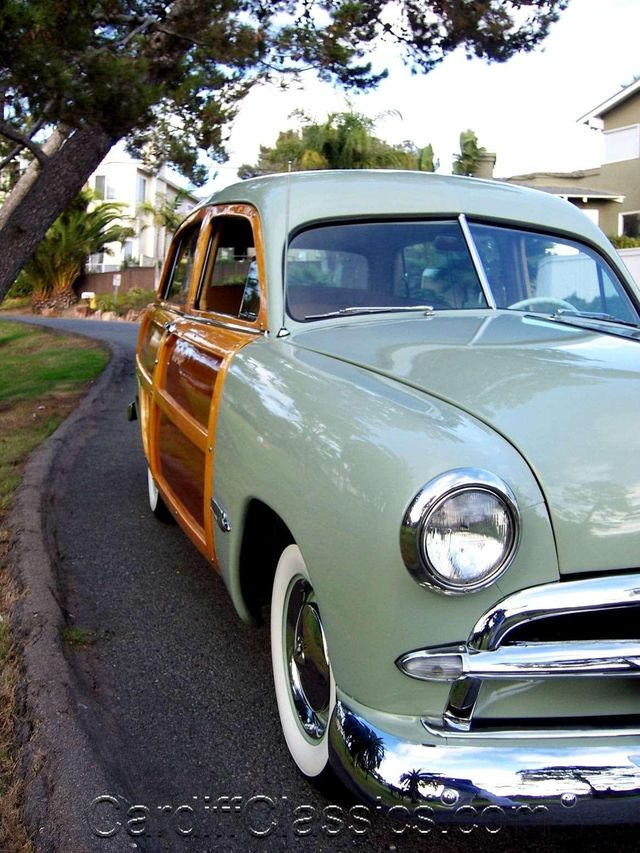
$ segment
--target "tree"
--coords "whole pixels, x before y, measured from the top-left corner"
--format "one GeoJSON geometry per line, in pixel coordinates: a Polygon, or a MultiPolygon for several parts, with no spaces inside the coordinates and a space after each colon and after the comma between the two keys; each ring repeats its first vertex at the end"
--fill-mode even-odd
{"type": "Polygon", "coordinates": [[[77,300],[72,287],[82,272],[88,255],[105,250],[108,243],[121,242],[132,233],[131,229],[121,226],[122,206],[114,203],[102,203],[92,206],[92,194],[84,192],[79,196],[48,230],[36,251],[25,266],[22,274],[31,284],[33,306],[37,311],[50,304],[63,309],[77,300]]]}
{"type": "Polygon", "coordinates": [[[481,158],[486,152],[485,148],[479,146],[477,137],[474,131],[469,129],[460,133],[460,153],[455,155],[452,170],[454,175],[473,176],[476,172],[481,158]]]}
{"type": "Polygon", "coordinates": [[[131,151],[156,164],[168,162],[193,179],[205,179],[197,158],[199,149],[220,160],[224,155],[224,132],[242,97],[257,79],[279,78],[313,67],[322,79],[363,90],[374,85],[386,74],[374,72],[366,57],[382,39],[396,44],[414,71],[427,72],[459,45],[469,54],[502,62],[516,52],[534,49],[569,0],[425,0],[369,0],[268,0],[63,0],[4,0],[0,14],[3,38],[0,47],[0,132],[5,141],[0,167],[7,167],[19,156],[28,155],[34,162],[15,186],[0,212],[0,299],[57,216],[65,209],[115,142],[127,137],[131,151]]]}
{"type": "Polygon", "coordinates": [[[373,135],[375,120],[353,111],[330,114],[325,122],[318,123],[303,114],[298,113],[303,122],[300,131],[288,130],[280,133],[273,148],[261,146],[258,162],[254,165],[242,165],[238,171],[240,177],[245,178],[288,170],[359,169],[369,168],[386,169],[418,169],[422,166],[424,171],[434,171],[432,146],[419,150],[410,141],[394,147],[373,135]]]}
{"type": "MultiPolygon", "coordinates": [[[[155,205],[149,202],[145,202],[139,205],[138,212],[144,217],[149,217],[156,227],[155,252],[156,257],[160,258],[165,257],[167,238],[175,232],[185,216],[185,212],[183,208],[184,202],[188,199],[190,194],[188,190],[181,189],[173,195],[165,194],[159,196],[155,205]]],[[[148,225],[142,225],[143,230],[148,225]]]]}

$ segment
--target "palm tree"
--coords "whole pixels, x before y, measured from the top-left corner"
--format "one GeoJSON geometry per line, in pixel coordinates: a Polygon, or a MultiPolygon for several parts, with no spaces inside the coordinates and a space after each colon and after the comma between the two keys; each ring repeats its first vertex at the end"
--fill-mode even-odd
{"type": "Polygon", "coordinates": [[[92,207],[93,196],[85,190],[53,224],[38,247],[34,255],[25,268],[25,273],[32,285],[32,305],[35,311],[47,306],[62,309],[77,301],[72,287],[83,271],[86,260],[90,254],[106,250],[107,243],[122,242],[131,234],[131,229],[121,225],[122,205],[111,203],[102,203],[92,207]]]}
{"type": "Polygon", "coordinates": [[[461,133],[459,142],[460,146],[460,153],[455,155],[452,170],[455,175],[472,176],[476,173],[482,155],[486,153],[486,148],[479,146],[477,137],[474,131],[470,129],[461,133]]]}
{"type": "Polygon", "coordinates": [[[413,769],[400,775],[400,780],[402,787],[407,793],[412,802],[417,802],[420,798],[420,793],[419,788],[422,783],[432,779],[432,775],[422,770],[413,769]]]}
{"type": "MultiPolygon", "coordinates": [[[[166,253],[166,245],[185,217],[184,202],[189,198],[190,194],[188,190],[180,189],[173,197],[168,194],[158,195],[156,203],[144,202],[138,206],[138,214],[144,217],[150,217],[156,229],[155,246],[156,258],[163,259],[166,253]]],[[[147,224],[143,224],[141,230],[149,226],[147,224]]]]}
{"type": "Polygon", "coordinates": [[[370,727],[350,715],[345,721],[344,728],[345,738],[348,744],[350,752],[353,757],[353,763],[364,771],[366,775],[374,775],[378,769],[384,757],[385,750],[383,741],[370,727]]]}

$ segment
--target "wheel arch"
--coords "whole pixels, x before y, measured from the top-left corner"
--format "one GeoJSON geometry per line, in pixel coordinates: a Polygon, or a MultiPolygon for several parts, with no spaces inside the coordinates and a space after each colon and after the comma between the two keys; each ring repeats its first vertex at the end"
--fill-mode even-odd
{"type": "Polygon", "coordinates": [[[260,623],[264,621],[263,608],[270,603],[273,581],[278,561],[284,548],[296,541],[281,516],[267,504],[261,500],[254,498],[248,501],[243,520],[238,567],[238,576],[241,599],[247,611],[256,622],[260,623]]]}

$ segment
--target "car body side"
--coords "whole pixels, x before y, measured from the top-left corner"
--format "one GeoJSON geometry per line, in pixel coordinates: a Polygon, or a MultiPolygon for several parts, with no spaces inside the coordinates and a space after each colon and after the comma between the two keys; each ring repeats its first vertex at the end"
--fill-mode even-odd
{"type": "MultiPolygon", "coordinates": [[[[606,258],[632,292],[635,285],[599,230],[567,202],[499,183],[391,173],[310,175],[249,181],[218,193],[203,209],[242,206],[253,211],[264,310],[257,334],[239,337],[224,361],[216,391],[216,412],[207,425],[210,458],[205,493],[225,515],[226,530],[204,511],[215,549],[200,548],[221,573],[240,617],[251,619],[250,585],[260,587],[274,567],[260,559],[263,529],[250,527],[257,510],[279,523],[301,550],[319,603],[339,699],[410,742],[441,744],[443,740],[425,732],[420,719],[438,716],[446,705],[450,684],[409,679],[395,664],[400,656],[414,649],[465,642],[479,619],[504,598],[520,590],[560,581],[558,554],[544,486],[517,445],[480,415],[449,399],[438,384],[426,391],[351,359],[331,343],[331,335],[353,325],[363,334],[384,336],[385,320],[362,317],[321,321],[327,343],[320,348],[309,333],[319,324],[292,321],[285,309],[286,246],[291,234],[320,222],[407,217],[440,217],[451,220],[462,214],[476,221],[528,227],[580,239],[606,258]],[[508,570],[496,582],[473,594],[451,597],[417,585],[406,569],[400,549],[400,523],[410,503],[423,486],[441,473],[459,469],[478,469],[496,474],[512,489],[519,508],[521,527],[517,552],[508,570]],[[345,181],[353,183],[353,192],[345,192],[345,181]]],[[[621,680],[570,691],[568,682],[541,685],[524,678],[498,696],[487,692],[482,707],[487,716],[526,718],[552,702],[555,717],[570,717],[586,697],[594,717],[607,715],[613,698],[625,714],[634,710],[635,696],[621,680]]],[[[153,394],[148,381],[154,367],[141,368],[142,425],[147,458],[152,460],[147,411],[153,394]]],[[[588,563],[588,543],[575,542],[574,561],[588,563]]],[[[158,331],[173,318],[170,307],[160,305],[158,331]]]]}

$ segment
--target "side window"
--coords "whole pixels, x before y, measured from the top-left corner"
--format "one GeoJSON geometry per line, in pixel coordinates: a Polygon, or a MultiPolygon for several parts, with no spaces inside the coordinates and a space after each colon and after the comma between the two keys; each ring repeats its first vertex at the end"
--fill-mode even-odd
{"type": "Polygon", "coordinates": [[[257,319],[260,306],[260,293],[257,269],[255,243],[251,223],[243,217],[220,217],[214,235],[213,249],[207,263],[196,306],[201,310],[228,315],[246,320],[253,321],[257,319]]]}
{"type": "Polygon", "coordinates": [[[174,259],[170,277],[163,295],[163,299],[178,305],[184,305],[187,299],[196,256],[196,249],[200,231],[200,224],[184,232],[180,240],[174,259]]]}

